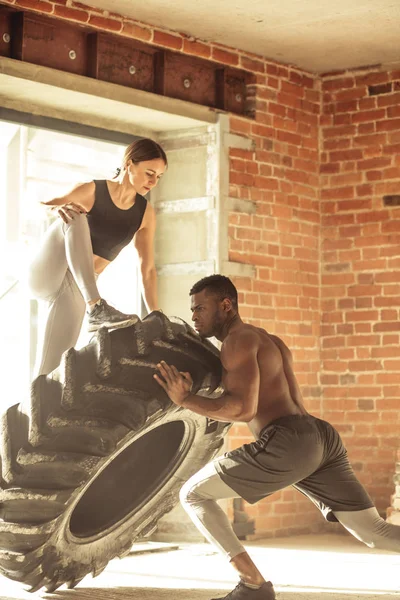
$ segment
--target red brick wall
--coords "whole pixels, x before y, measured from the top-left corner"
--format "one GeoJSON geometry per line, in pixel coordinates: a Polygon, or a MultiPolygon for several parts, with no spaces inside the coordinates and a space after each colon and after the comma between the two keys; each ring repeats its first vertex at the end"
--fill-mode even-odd
{"type": "Polygon", "coordinates": [[[400,208],[385,208],[382,199],[385,194],[400,194],[400,70],[388,72],[357,72],[323,77],[323,113],[321,117],[322,301],[321,355],[322,361],[321,382],[323,390],[323,415],[340,429],[359,477],[367,487],[380,511],[384,513],[394,489],[393,480],[396,450],[399,445],[400,397],[400,208]]]}
{"type": "MultiPolygon", "coordinates": [[[[396,376],[399,370],[399,299],[400,295],[399,262],[399,209],[382,209],[382,194],[398,191],[400,135],[400,92],[395,92],[369,97],[367,85],[389,82],[389,75],[381,74],[371,81],[362,78],[367,75],[326,76],[322,79],[296,69],[274,63],[257,56],[154,27],[66,0],[18,0],[1,2],[90,25],[122,35],[249,70],[257,76],[252,91],[256,120],[231,116],[231,131],[254,140],[256,151],[232,150],[230,158],[230,195],[254,201],[257,207],[254,215],[230,213],[230,260],[254,264],[257,277],[237,279],[243,317],[282,337],[293,351],[296,371],[309,411],[329,417],[343,433],[358,472],[382,510],[387,507],[393,488],[391,478],[394,471],[395,448],[398,442],[399,386],[396,376]],[[323,247],[323,262],[321,267],[321,234],[323,247]],[[321,176],[319,171],[322,150],[321,176]]],[[[297,492],[288,489],[246,510],[256,518],[257,535],[280,535],[325,527],[317,510],[297,492]]],[[[234,425],[230,441],[231,448],[250,440],[245,425],[234,425]]]]}

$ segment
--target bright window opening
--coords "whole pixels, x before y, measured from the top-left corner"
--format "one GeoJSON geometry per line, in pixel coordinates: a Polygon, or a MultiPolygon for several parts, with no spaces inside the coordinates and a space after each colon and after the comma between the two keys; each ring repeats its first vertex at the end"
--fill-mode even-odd
{"type": "MultiPolygon", "coordinates": [[[[112,179],[116,168],[120,166],[125,147],[119,144],[101,141],[0,121],[0,300],[1,318],[0,355],[2,379],[1,409],[27,399],[36,356],[37,339],[43,327],[46,310],[45,304],[31,299],[26,283],[26,271],[32,257],[38,248],[43,234],[54,218],[40,203],[68,192],[78,183],[98,179],[112,179]]],[[[135,248],[130,243],[98,279],[100,294],[121,311],[140,314],[140,296],[137,273],[137,260],[135,248]]],[[[84,323],[77,347],[84,345],[89,339],[84,323]]]]}

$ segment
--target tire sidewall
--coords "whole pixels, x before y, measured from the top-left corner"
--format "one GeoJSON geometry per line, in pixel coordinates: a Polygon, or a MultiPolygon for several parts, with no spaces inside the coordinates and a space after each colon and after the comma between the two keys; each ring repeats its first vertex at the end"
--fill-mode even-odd
{"type": "Polygon", "coordinates": [[[158,520],[171,510],[177,503],[180,489],[185,482],[215,456],[223,444],[223,439],[229,424],[212,422],[210,427],[210,419],[198,415],[188,410],[178,410],[174,407],[169,411],[156,418],[139,432],[129,432],[111,455],[99,463],[87,481],[72,494],[64,512],[54,524],[54,529],[44,548],[45,559],[49,567],[45,576],[66,581],[81,578],[91,572],[96,575],[104,568],[111,559],[128,553],[134,541],[154,529],[158,520]],[[167,478],[159,483],[157,488],[149,490],[149,494],[139,507],[108,529],[96,536],[85,538],[77,538],[71,532],[69,526],[71,516],[80,499],[103,470],[108,467],[117,456],[140,438],[159,427],[175,421],[183,421],[186,434],[175,457],[167,478]]]}

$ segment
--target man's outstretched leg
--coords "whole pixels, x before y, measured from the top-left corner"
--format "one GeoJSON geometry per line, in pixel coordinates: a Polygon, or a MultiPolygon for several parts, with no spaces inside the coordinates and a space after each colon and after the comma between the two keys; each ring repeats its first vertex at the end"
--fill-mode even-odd
{"type": "Polygon", "coordinates": [[[180,497],[182,505],[194,523],[207,540],[218,548],[228,559],[240,576],[240,581],[236,588],[225,597],[226,600],[275,600],[275,593],[271,582],[266,582],[235,534],[227,517],[217,503],[217,500],[238,497],[236,493],[222,480],[212,461],[192,477],[181,489],[180,497]]]}
{"type": "Polygon", "coordinates": [[[370,547],[400,553],[400,526],[388,523],[380,516],[374,505],[373,501],[357,477],[349,461],[348,456],[338,431],[329,422],[317,420],[318,425],[325,448],[325,459],[321,467],[305,479],[296,483],[295,487],[310,498],[323,512],[332,513],[341,524],[355,537],[370,547]]]}
{"type": "Polygon", "coordinates": [[[388,523],[381,517],[375,507],[357,511],[335,511],[334,513],[339,522],[355,537],[371,548],[375,548],[400,553],[400,526],[388,523]]]}

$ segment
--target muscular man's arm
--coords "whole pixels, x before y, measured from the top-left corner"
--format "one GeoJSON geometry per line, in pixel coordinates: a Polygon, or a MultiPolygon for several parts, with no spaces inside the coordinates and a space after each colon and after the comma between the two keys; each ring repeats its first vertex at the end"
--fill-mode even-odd
{"type": "Polygon", "coordinates": [[[221,353],[221,359],[224,370],[222,384],[225,390],[222,396],[217,399],[209,399],[188,393],[190,386],[190,378],[189,374],[178,373],[175,367],[170,367],[164,363],[159,366],[160,372],[165,380],[165,382],[155,374],[156,380],[165,390],[173,402],[201,415],[206,416],[218,421],[228,422],[233,421],[249,422],[253,419],[257,410],[260,380],[259,367],[257,357],[259,346],[258,336],[253,331],[245,331],[232,334],[224,342],[221,353]]]}

